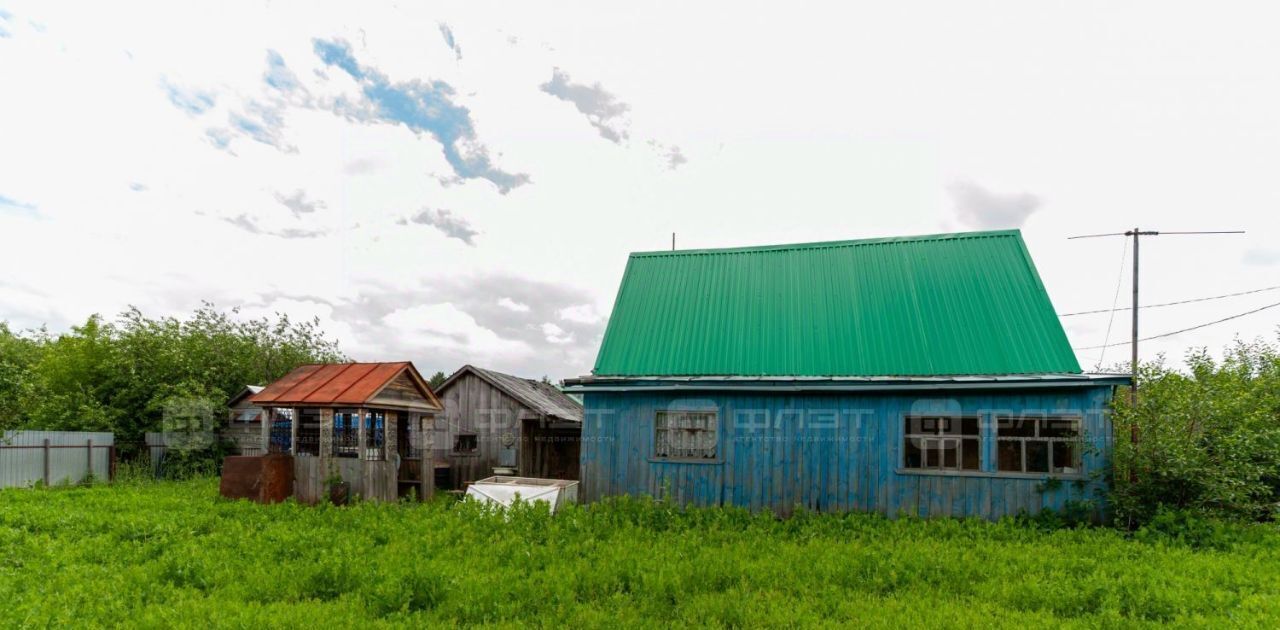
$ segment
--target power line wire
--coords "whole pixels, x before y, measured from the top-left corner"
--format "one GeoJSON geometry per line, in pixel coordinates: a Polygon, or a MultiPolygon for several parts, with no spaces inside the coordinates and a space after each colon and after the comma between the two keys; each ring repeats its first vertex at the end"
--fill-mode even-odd
{"type": "MultiPolygon", "coordinates": [[[[1140,339],[1137,341],[1147,341],[1175,335],[1203,328],[1228,321],[1280,306],[1280,302],[1276,302],[1259,308],[1202,324],[1179,330],[1164,333],[1140,339]]],[[[1075,350],[1088,350],[1125,345],[1129,345],[1132,342],[1117,342],[1119,343],[1108,344],[1100,346],[1095,346],[1072,348],[1075,350]]]]}
{"type": "Polygon", "coordinates": [[[1123,240],[1122,253],[1113,303],[1110,313],[1107,329],[1101,354],[1095,366],[1095,372],[1100,370],[1105,358],[1106,350],[1106,345],[1109,341],[1121,287],[1123,283],[1124,273],[1124,264],[1127,258],[1128,244],[1128,239],[1123,240]]]}
{"type": "MultiPolygon", "coordinates": [[[[1141,305],[1139,309],[1156,308],[1201,302],[1260,293],[1280,289],[1279,285],[1246,291],[1214,296],[1191,299],[1165,303],[1145,305],[1141,305]]],[[[1066,317],[1095,314],[1108,313],[1117,310],[1121,310],[1125,311],[1132,310],[1132,307],[1123,307],[1116,309],[1114,307],[1111,309],[1103,309],[1059,314],[1059,317],[1066,317]]]]}

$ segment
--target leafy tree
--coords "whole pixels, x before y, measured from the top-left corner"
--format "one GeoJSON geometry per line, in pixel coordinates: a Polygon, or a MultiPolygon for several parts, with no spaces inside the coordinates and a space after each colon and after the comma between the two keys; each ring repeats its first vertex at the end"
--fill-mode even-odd
{"type": "Polygon", "coordinates": [[[440,387],[447,379],[447,376],[441,371],[436,371],[430,378],[428,382],[430,388],[434,391],[440,387]]]}
{"type": "Polygon", "coordinates": [[[26,336],[17,335],[12,332],[6,323],[0,321],[0,431],[11,428],[20,424],[23,411],[23,404],[29,397],[29,391],[33,386],[31,368],[39,359],[42,350],[40,340],[47,336],[43,331],[36,331],[26,336]]]}
{"type": "Polygon", "coordinates": [[[1131,407],[1125,395],[1115,397],[1115,470],[1112,499],[1118,516],[1132,524],[1145,523],[1167,510],[1186,511],[1206,516],[1256,520],[1274,518],[1280,505],[1280,352],[1271,344],[1238,342],[1217,362],[1204,349],[1188,354],[1186,373],[1167,368],[1162,361],[1141,366],[1138,407],[1131,407]],[[1136,448],[1127,438],[1134,423],[1140,431],[1136,448]]]}

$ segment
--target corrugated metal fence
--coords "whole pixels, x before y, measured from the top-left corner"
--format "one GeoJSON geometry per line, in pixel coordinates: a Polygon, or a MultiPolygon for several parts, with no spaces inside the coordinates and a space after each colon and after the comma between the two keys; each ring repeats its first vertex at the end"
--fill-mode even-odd
{"type": "Polygon", "coordinates": [[[13,431],[6,431],[0,438],[0,487],[26,487],[41,483],[48,485],[83,482],[90,474],[96,479],[111,479],[114,471],[114,435],[109,432],[13,431]]]}

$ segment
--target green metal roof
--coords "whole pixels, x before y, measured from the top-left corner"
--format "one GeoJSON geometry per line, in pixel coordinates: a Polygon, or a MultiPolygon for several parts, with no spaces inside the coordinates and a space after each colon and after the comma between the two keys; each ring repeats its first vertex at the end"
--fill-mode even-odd
{"type": "Polygon", "coordinates": [[[633,253],[630,257],[593,373],[602,376],[720,375],[793,376],[879,376],[1080,373],[1080,368],[1019,231],[1014,230],[724,249],[633,253]]]}

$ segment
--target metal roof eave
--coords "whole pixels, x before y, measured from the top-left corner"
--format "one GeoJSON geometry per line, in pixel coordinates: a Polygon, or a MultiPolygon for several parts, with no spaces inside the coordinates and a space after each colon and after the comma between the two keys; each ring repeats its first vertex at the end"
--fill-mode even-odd
{"type": "Polygon", "coordinates": [[[1041,375],[1021,375],[930,377],[746,377],[742,376],[708,377],[704,376],[692,377],[587,377],[566,380],[566,392],[576,393],[642,391],[755,391],[778,392],[851,392],[964,390],[990,390],[1068,388],[1127,385],[1132,382],[1129,374],[1045,374],[1041,375]]]}

